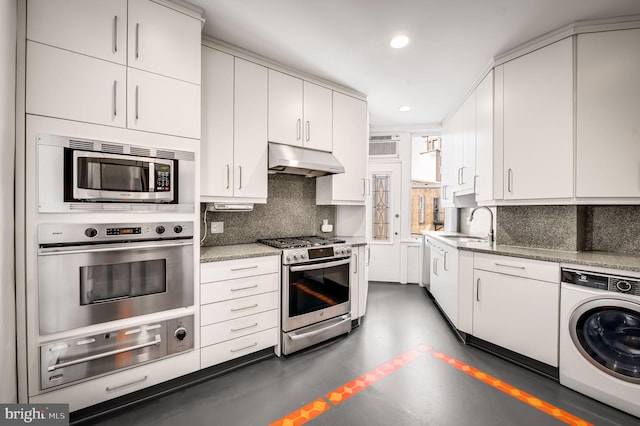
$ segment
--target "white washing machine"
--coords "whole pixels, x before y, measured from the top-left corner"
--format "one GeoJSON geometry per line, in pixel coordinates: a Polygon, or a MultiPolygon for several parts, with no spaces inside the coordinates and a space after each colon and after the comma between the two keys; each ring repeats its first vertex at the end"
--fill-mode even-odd
{"type": "Polygon", "coordinates": [[[559,376],[561,384],[572,389],[631,414],[640,417],[640,274],[635,278],[600,272],[593,272],[566,267],[562,269],[560,316],[560,334],[559,376]]]}

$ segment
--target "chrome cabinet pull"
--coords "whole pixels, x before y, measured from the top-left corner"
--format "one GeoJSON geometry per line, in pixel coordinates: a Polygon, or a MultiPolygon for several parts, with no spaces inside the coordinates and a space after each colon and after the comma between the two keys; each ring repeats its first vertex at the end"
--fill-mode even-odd
{"type": "Polygon", "coordinates": [[[239,291],[251,289],[259,287],[258,286],[256,283],[255,285],[238,288],[233,288],[229,290],[233,292],[239,291]]]}
{"type": "Polygon", "coordinates": [[[512,193],[512,177],[513,175],[512,170],[510,167],[508,170],[508,175],[507,186],[508,192],[512,193]]]}
{"type": "Polygon", "coordinates": [[[244,347],[236,349],[230,349],[230,352],[234,353],[237,352],[248,349],[252,347],[254,347],[258,345],[257,341],[256,343],[255,341],[254,343],[244,347]]]}
{"type": "Polygon", "coordinates": [[[117,53],[118,51],[118,41],[117,36],[118,22],[118,18],[116,14],[113,19],[113,53],[117,53]]]}
{"type": "Polygon", "coordinates": [[[238,190],[241,190],[242,188],[242,167],[240,166],[238,166],[239,172],[239,181],[238,190]]]}
{"type": "Polygon", "coordinates": [[[364,178],[362,178],[363,182],[363,191],[362,196],[366,196],[366,179],[364,178]]]}
{"type": "Polygon", "coordinates": [[[252,309],[258,307],[258,304],[254,304],[252,305],[246,306],[238,308],[231,308],[230,311],[232,312],[236,312],[244,310],[252,309]]]}
{"type": "Polygon", "coordinates": [[[114,80],[113,85],[113,116],[114,118],[117,117],[117,80],[114,80]]]}
{"type": "Polygon", "coordinates": [[[479,277],[476,281],[476,301],[478,302],[480,301],[479,294],[480,279],[479,277]]]}
{"type": "Polygon", "coordinates": [[[233,272],[240,271],[254,269],[258,268],[258,265],[251,265],[253,266],[241,267],[236,268],[232,268],[229,270],[233,272]]]}
{"type": "Polygon", "coordinates": [[[138,23],[136,23],[135,36],[135,59],[138,59],[139,57],[139,32],[140,24],[138,23]]]}
{"type": "Polygon", "coordinates": [[[355,258],[354,262],[355,266],[354,270],[354,274],[357,274],[358,272],[358,257],[357,253],[353,253],[353,255],[355,258]]]}
{"type": "Polygon", "coordinates": [[[306,138],[307,143],[310,139],[310,121],[306,121],[306,131],[305,129],[306,137],[306,138]]]}
{"type": "Polygon", "coordinates": [[[141,383],[147,380],[148,376],[145,375],[145,376],[140,379],[120,385],[112,387],[107,387],[104,389],[108,392],[111,392],[130,386],[141,383]]]}
{"type": "Polygon", "coordinates": [[[443,269],[444,271],[448,271],[447,264],[447,258],[448,252],[447,250],[444,254],[443,265],[443,269]]]}
{"type": "Polygon", "coordinates": [[[515,266],[506,264],[498,263],[496,261],[495,266],[499,266],[511,268],[515,269],[524,270],[527,268],[523,266],[515,266]]]}
{"type": "Polygon", "coordinates": [[[229,189],[230,185],[230,166],[228,163],[226,166],[226,181],[227,181],[226,185],[226,189],[229,189]]]}
{"type": "Polygon", "coordinates": [[[140,86],[136,85],[135,94],[135,120],[138,120],[139,118],[139,87],[140,86]]]}
{"type": "Polygon", "coordinates": [[[296,135],[296,139],[299,140],[301,139],[301,119],[298,119],[297,122],[296,135]]]}
{"type": "Polygon", "coordinates": [[[99,359],[132,351],[140,349],[151,346],[159,345],[161,343],[161,339],[160,335],[156,335],[155,340],[148,342],[123,348],[105,352],[81,358],[66,362],[64,362],[47,367],[47,371],[50,372],[63,368],[99,359]]]}
{"type": "Polygon", "coordinates": [[[244,330],[252,328],[258,326],[258,322],[251,324],[250,325],[238,328],[231,328],[230,330],[231,332],[235,332],[244,330]]]}
{"type": "Polygon", "coordinates": [[[474,195],[478,195],[477,190],[477,181],[478,175],[474,175],[473,182],[473,191],[474,195]]]}

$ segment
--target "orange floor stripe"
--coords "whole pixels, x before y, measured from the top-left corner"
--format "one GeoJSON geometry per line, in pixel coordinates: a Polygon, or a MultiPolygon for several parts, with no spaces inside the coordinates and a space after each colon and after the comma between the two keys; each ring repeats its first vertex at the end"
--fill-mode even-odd
{"type": "Polygon", "coordinates": [[[464,372],[469,375],[543,412],[567,424],[577,426],[593,426],[592,424],[550,404],[512,386],[445,354],[438,352],[434,352],[433,356],[464,372]]]}
{"type": "Polygon", "coordinates": [[[421,345],[414,349],[410,350],[382,365],[377,368],[334,390],[325,395],[325,398],[335,405],[339,404],[360,392],[379,380],[407,364],[430,350],[429,346],[421,345]]]}
{"type": "Polygon", "coordinates": [[[331,407],[324,399],[320,398],[305,406],[270,424],[269,426],[297,426],[302,425],[329,410],[331,407]]]}

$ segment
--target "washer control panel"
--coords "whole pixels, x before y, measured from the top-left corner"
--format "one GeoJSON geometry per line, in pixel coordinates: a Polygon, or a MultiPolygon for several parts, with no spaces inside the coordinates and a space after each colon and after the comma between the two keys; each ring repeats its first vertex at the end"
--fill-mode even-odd
{"type": "Polygon", "coordinates": [[[594,288],[611,292],[628,294],[638,296],[640,296],[640,279],[608,275],[590,272],[580,271],[562,268],[562,282],[587,287],[594,288]]]}

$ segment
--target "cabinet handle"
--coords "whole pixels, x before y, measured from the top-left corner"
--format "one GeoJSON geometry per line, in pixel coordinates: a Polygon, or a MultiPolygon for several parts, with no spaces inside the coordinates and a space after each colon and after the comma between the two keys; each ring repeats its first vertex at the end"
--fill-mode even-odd
{"type": "Polygon", "coordinates": [[[118,41],[117,36],[118,22],[118,18],[116,14],[113,19],[113,53],[117,53],[118,51],[118,41]]]}
{"type": "Polygon", "coordinates": [[[230,349],[230,352],[234,353],[237,352],[257,346],[258,344],[259,343],[255,342],[252,344],[241,348],[235,349],[230,349]]]}
{"type": "Polygon", "coordinates": [[[355,257],[354,264],[355,262],[354,274],[357,274],[358,272],[358,257],[357,253],[353,253],[353,257],[355,257]]]}
{"type": "Polygon", "coordinates": [[[258,323],[252,323],[254,324],[250,324],[250,325],[238,328],[231,328],[230,330],[231,332],[235,332],[244,330],[252,328],[258,326],[258,323]]]}
{"type": "Polygon", "coordinates": [[[508,170],[508,177],[507,186],[508,192],[512,193],[512,176],[513,176],[511,167],[508,170]]]}
{"type": "Polygon", "coordinates": [[[474,195],[478,195],[477,190],[477,181],[478,175],[474,175],[473,182],[473,191],[474,195]]]}
{"type": "Polygon", "coordinates": [[[310,139],[310,121],[306,121],[306,131],[305,129],[306,135],[306,141],[308,142],[310,139]]]}
{"type": "Polygon", "coordinates": [[[117,117],[117,80],[114,80],[113,85],[113,116],[114,118],[117,117]]]}
{"type": "Polygon", "coordinates": [[[232,312],[236,312],[244,310],[252,309],[258,307],[258,304],[254,304],[252,305],[246,306],[238,308],[231,308],[230,311],[232,312]]]}
{"type": "Polygon", "coordinates": [[[140,24],[138,23],[136,23],[135,36],[135,59],[138,59],[139,57],[139,30],[140,24]]]}
{"type": "Polygon", "coordinates": [[[138,120],[139,118],[139,87],[140,86],[136,85],[135,94],[135,120],[138,120]]]}
{"type": "Polygon", "coordinates": [[[112,387],[107,387],[105,388],[106,392],[112,392],[129,386],[144,382],[149,377],[145,375],[145,376],[139,379],[120,385],[112,387]]]}
{"type": "Polygon", "coordinates": [[[479,277],[476,281],[476,301],[479,302],[480,300],[479,295],[480,279],[479,277]]]}
{"type": "Polygon", "coordinates": [[[239,181],[238,190],[241,190],[242,188],[242,167],[240,166],[238,166],[239,172],[239,181]]]}
{"type": "Polygon", "coordinates": [[[446,200],[448,199],[447,194],[447,185],[443,185],[442,188],[442,199],[446,200]]]}
{"type": "Polygon", "coordinates": [[[238,271],[254,269],[258,268],[258,265],[251,265],[253,266],[241,267],[236,268],[232,268],[229,270],[233,272],[238,271]]]}
{"type": "Polygon", "coordinates": [[[226,166],[226,189],[228,190],[230,186],[230,166],[228,163],[226,166]]]}
{"type": "Polygon", "coordinates": [[[511,268],[515,269],[524,270],[527,268],[523,266],[515,266],[506,264],[498,263],[496,261],[495,266],[499,266],[511,268]]]}
{"type": "Polygon", "coordinates": [[[434,258],[434,275],[439,276],[437,268],[438,263],[438,259],[436,258],[434,258]]]}
{"type": "Polygon", "coordinates": [[[448,271],[447,264],[447,258],[448,252],[445,252],[444,255],[443,265],[443,269],[444,271],[448,271]]]}
{"type": "Polygon", "coordinates": [[[296,135],[296,139],[299,140],[301,139],[301,119],[298,119],[297,122],[296,135]]]}
{"type": "Polygon", "coordinates": [[[245,290],[256,288],[259,286],[256,284],[254,285],[238,288],[233,288],[229,290],[232,292],[233,292],[245,290]]]}

